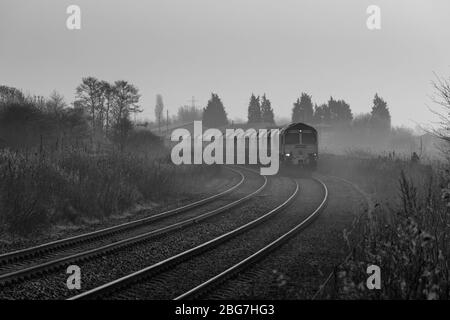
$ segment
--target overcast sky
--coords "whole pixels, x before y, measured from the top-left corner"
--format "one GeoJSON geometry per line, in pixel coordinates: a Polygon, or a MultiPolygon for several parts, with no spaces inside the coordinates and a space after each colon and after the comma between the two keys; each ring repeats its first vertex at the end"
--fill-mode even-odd
{"type": "Polygon", "coordinates": [[[248,102],[251,93],[266,94],[271,101],[277,116],[290,117],[293,101],[304,91],[312,95],[315,102],[323,103],[331,96],[348,101],[354,113],[370,112],[372,96],[377,92],[387,101],[395,124],[413,126],[415,121],[422,123],[432,120],[432,116],[426,107],[432,90],[430,84],[434,72],[450,77],[450,0],[444,0],[312,0],[308,1],[294,0],[94,0],[0,0],[0,83],[20,88],[32,94],[49,95],[54,88],[63,94],[68,101],[73,101],[76,87],[84,76],[90,75],[110,81],[124,79],[134,83],[142,93],[143,117],[153,118],[156,93],[162,93],[166,106],[172,114],[194,96],[203,108],[212,92],[218,93],[224,103],[230,118],[246,118],[248,102]],[[70,32],[66,27],[66,7],[71,4],[80,5],[82,12],[82,30],[70,32]],[[366,8],[372,4],[381,6],[381,31],[371,31],[366,28],[366,8]]]}

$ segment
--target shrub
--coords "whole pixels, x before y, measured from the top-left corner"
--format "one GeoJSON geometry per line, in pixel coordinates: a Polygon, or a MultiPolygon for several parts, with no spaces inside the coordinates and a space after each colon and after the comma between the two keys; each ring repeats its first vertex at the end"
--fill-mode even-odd
{"type": "Polygon", "coordinates": [[[30,234],[37,230],[47,228],[55,210],[58,206],[58,194],[64,187],[64,180],[59,173],[57,168],[44,159],[36,156],[26,157],[20,154],[4,151],[0,155],[0,218],[2,223],[8,231],[22,235],[30,234]]]}
{"type": "Polygon", "coordinates": [[[194,166],[174,166],[163,152],[157,157],[149,153],[144,154],[105,152],[98,155],[80,150],[73,150],[52,154],[38,153],[27,155],[0,149],[0,227],[13,234],[25,236],[46,230],[57,222],[66,221],[79,222],[81,217],[107,218],[130,208],[140,201],[150,200],[159,202],[191,189],[189,185],[194,186],[200,178],[214,173],[214,167],[194,166]]]}
{"type": "Polygon", "coordinates": [[[350,238],[345,232],[351,255],[335,272],[335,286],[329,293],[332,297],[346,299],[450,299],[449,291],[450,275],[449,263],[450,259],[450,211],[450,177],[448,170],[415,164],[399,159],[390,161],[380,157],[358,162],[354,159],[345,164],[340,163],[338,167],[353,166],[353,172],[348,171],[347,177],[361,182],[366,178],[379,201],[381,196],[387,200],[383,203],[378,203],[374,212],[363,216],[356,225],[350,238]],[[381,290],[368,290],[366,286],[367,273],[366,268],[373,263],[381,268],[381,290]]]}

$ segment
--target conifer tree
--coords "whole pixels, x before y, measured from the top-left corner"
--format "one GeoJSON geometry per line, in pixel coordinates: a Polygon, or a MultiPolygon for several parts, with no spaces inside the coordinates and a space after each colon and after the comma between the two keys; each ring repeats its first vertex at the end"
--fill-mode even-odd
{"type": "Polygon", "coordinates": [[[248,123],[256,123],[261,122],[261,108],[259,98],[252,94],[251,98],[250,99],[248,110],[248,123]]]}
{"type": "Polygon", "coordinates": [[[223,126],[228,124],[227,114],[226,113],[223,104],[221,100],[217,94],[212,93],[207,105],[203,112],[203,124],[208,127],[214,128],[223,126]]]}
{"type": "Polygon", "coordinates": [[[331,123],[336,125],[349,124],[353,118],[353,117],[349,104],[347,103],[343,100],[336,100],[332,98],[334,97],[330,97],[330,99],[328,102],[328,106],[330,114],[331,122],[331,123]]]}
{"type": "Polygon", "coordinates": [[[371,113],[371,120],[372,126],[378,130],[390,129],[391,125],[391,118],[389,110],[387,106],[387,103],[382,98],[377,95],[379,94],[375,94],[375,96],[373,100],[373,105],[371,113]]]}
{"type": "Polygon", "coordinates": [[[266,98],[265,94],[264,94],[261,101],[261,114],[262,122],[274,124],[272,123],[275,123],[274,118],[274,114],[273,109],[272,109],[270,100],[266,98]]]}
{"type": "Polygon", "coordinates": [[[292,115],[292,122],[300,122],[309,123],[313,122],[313,117],[314,113],[312,101],[311,96],[305,93],[302,93],[300,98],[293,104],[292,115]]]}

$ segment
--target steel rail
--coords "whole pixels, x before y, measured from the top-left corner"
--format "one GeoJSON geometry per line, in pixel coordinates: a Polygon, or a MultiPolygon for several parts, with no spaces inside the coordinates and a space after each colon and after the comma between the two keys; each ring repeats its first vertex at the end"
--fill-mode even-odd
{"type": "MultiPolygon", "coordinates": [[[[356,219],[356,224],[358,224],[365,213],[370,217],[373,213],[375,207],[371,196],[364,191],[354,183],[347,179],[336,176],[329,176],[329,177],[342,181],[350,186],[360,194],[364,199],[367,205],[367,210],[358,215],[356,219]]],[[[327,286],[332,279],[336,272],[331,271],[326,279],[324,280],[315,293],[311,298],[311,300],[315,300],[321,295],[322,295],[327,286]]],[[[341,263],[336,267],[340,267],[350,259],[353,253],[350,251],[341,263]]],[[[351,230],[347,233],[350,234],[354,231],[355,227],[354,225],[351,230]]]]}
{"type": "Polygon", "coordinates": [[[295,190],[289,197],[289,198],[279,205],[263,215],[239,227],[224,234],[185,251],[140,270],[80,294],[70,298],[67,300],[90,299],[102,297],[121,289],[125,288],[166,270],[173,266],[183,262],[198,255],[203,252],[209,250],[218,246],[224,242],[235,237],[244,232],[255,227],[270,218],[277,214],[287,207],[296,197],[298,195],[299,187],[297,182],[295,182],[295,190]]]}
{"type": "MultiPolygon", "coordinates": [[[[0,286],[8,285],[17,282],[22,279],[30,278],[34,275],[39,274],[44,274],[67,265],[67,264],[82,261],[88,261],[105,254],[116,251],[134,244],[141,243],[157,236],[176,230],[180,229],[219,214],[236,206],[252,198],[261,192],[267,185],[267,178],[263,175],[264,182],[257,190],[239,199],[220,207],[191,218],[186,219],[176,223],[157,229],[135,236],[131,237],[92,249],[87,250],[82,252],[49,261],[29,267],[8,273],[0,275],[0,286]]],[[[242,168],[248,171],[254,171],[244,168],[242,168]]]]}
{"type": "Polygon", "coordinates": [[[285,243],[300,231],[311,223],[322,212],[326,205],[328,200],[328,190],[325,184],[319,178],[311,178],[321,184],[324,190],[324,198],[318,207],[307,217],[301,222],[278,238],[248,257],[222,272],[188,291],[174,298],[174,300],[179,300],[191,298],[199,296],[204,293],[209,291],[237,273],[249,267],[268,255],[271,252],[285,243]]]}
{"type": "Polygon", "coordinates": [[[70,246],[96,240],[125,231],[148,224],[148,223],[160,220],[166,218],[175,214],[184,212],[201,206],[211,202],[228,194],[240,186],[246,180],[243,174],[237,170],[227,167],[229,169],[240,175],[240,181],[231,187],[219,193],[183,206],[163,212],[144,218],[87,233],[46,243],[36,246],[15,251],[2,254],[0,254],[0,266],[13,262],[15,262],[34,257],[62,248],[66,248],[70,246]]]}

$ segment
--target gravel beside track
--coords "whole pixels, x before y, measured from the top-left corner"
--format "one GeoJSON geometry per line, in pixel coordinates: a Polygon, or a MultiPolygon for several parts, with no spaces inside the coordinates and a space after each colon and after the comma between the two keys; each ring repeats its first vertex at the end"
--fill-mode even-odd
{"type": "Polygon", "coordinates": [[[239,207],[220,214],[207,220],[181,230],[175,233],[159,237],[150,241],[122,249],[110,254],[86,262],[78,263],[81,268],[82,278],[82,290],[68,290],[66,286],[67,275],[63,269],[50,274],[4,288],[0,294],[0,298],[14,299],[47,299],[66,298],[143,268],[213,238],[249,221],[264,213],[266,208],[276,205],[277,201],[272,195],[282,192],[284,183],[274,179],[262,193],[239,207]]]}
{"type": "MultiPolygon", "coordinates": [[[[255,252],[289,230],[293,225],[301,221],[319,205],[323,197],[322,187],[314,181],[305,180],[300,188],[300,195],[297,200],[302,202],[302,207],[292,212],[289,207],[263,223],[257,227],[246,232],[201,255],[182,263],[170,270],[149,280],[113,295],[109,298],[116,299],[172,299],[204,281],[221,272],[255,252]]],[[[282,193],[275,195],[280,203],[287,199],[293,191],[294,184],[290,180],[277,178],[284,181],[282,193]]],[[[266,211],[273,209],[268,207],[266,211]]]]}
{"type": "Polygon", "coordinates": [[[195,217],[206,211],[213,210],[232,202],[244,196],[252,191],[257,189],[261,184],[262,179],[254,173],[244,172],[247,178],[239,188],[221,198],[217,199],[210,203],[205,204],[199,207],[191,209],[185,212],[181,212],[160,220],[155,221],[128,229],[115,234],[112,234],[100,239],[95,239],[87,242],[69,246],[65,248],[59,248],[35,257],[0,266],[0,275],[29,267],[37,264],[46,262],[51,260],[65,257],[113,243],[117,241],[147,233],[181,221],[195,217]]]}
{"type": "MultiPolygon", "coordinates": [[[[344,229],[351,229],[351,224],[356,217],[367,209],[367,202],[360,193],[346,183],[334,178],[322,177],[327,186],[330,194],[329,202],[326,209],[321,214],[316,221],[272,254],[238,275],[226,281],[202,298],[209,299],[311,299],[334,267],[341,263],[348,253],[343,234],[344,229]]],[[[301,198],[287,210],[292,211],[302,205],[301,198]]]]}
{"type": "Polygon", "coordinates": [[[148,217],[161,212],[171,210],[208,197],[212,195],[220,192],[236,184],[240,180],[240,176],[234,172],[223,169],[219,175],[211,179],[199,183],[198,187],[192,189],[171,199],[166,199],[160,203],[146,203],[135,206],[137,207],[122,214],[110,217],[101,221],[93,220],[86,220],[80,225],[64,225],[56,226],[48,232],[31,238],[13,238],[4,236],[0,237],[0,254],[22,249],[66,238],[71,237],[124,223],[143,218],[148,217]]]}

